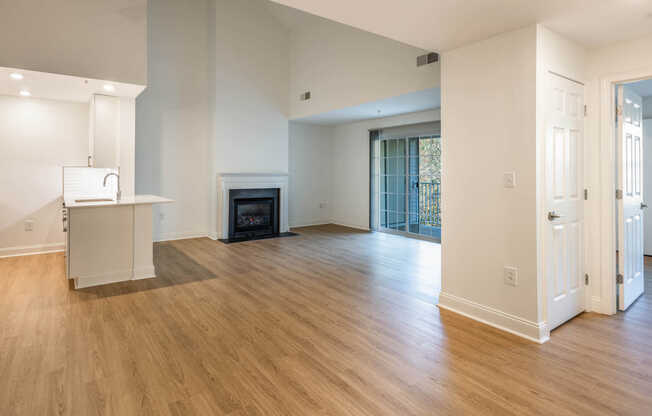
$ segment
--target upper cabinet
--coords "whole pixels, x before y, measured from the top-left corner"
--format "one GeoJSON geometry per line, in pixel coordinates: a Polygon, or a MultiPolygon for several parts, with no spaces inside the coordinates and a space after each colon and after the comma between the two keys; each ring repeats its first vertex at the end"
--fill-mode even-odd
{"type": "Polygon", "coordinates": [[[90,139],[89,146],[91,162],[92,166],[99,168],[115,168],[119,166],[120,158],[119,152],[120,112],[120,101],[118,97],[102,95],[93,95],[91,101],[90,124],[90,139]]]}
{"type": "Polygon", "coordinates": [[[89,138],[89,167],[119,169],[123,195],[132,195],[134,191],[135,151],[135,99],[128,97],[118,97],[98,94],[94,94],[91,98],[90,107],[89,138]]]}

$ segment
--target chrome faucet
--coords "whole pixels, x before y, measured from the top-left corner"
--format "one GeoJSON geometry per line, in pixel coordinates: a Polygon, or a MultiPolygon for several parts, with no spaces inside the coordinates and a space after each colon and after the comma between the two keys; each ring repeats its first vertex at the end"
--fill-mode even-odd
{"type": "Polygon", "coordinates": [[[107,174],[106,174],[103,181],[103,186],[106,187],[107,180],[110,176],[115,175],[117,179],[117,185],[118,187],[116,197],[116,201],[120,201],[121,199],[120,177],[117,173],[112,172],[107,174]]]}

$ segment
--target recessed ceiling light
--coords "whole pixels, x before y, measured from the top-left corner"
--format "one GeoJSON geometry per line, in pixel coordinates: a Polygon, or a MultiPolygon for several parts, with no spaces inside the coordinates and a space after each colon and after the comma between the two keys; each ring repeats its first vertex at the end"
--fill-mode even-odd
{"type": "Polygon", "coordinates": [[[31,93],[29,91],[25,90],[21,90],[19,93],[21,96],[26,97],[32,96],[31,95],[31,93]]]}
{"type": "Polygon", "coordinates": [[[113,92],[115,89],[114,85],[110,84],[104,84],[103,89],[104,87],[104,90],[109,92],[113,92]]]}
{"type": "Polygon", "coordinates": [[[12,79],[17,80],[21,80],[25,77],[22,74],[18,73],[11,73],[10,76],[12,79]]]}

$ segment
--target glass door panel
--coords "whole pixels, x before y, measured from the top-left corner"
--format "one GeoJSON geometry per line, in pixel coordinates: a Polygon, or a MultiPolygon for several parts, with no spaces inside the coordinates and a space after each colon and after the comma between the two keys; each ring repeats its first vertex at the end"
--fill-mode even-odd
{"type": "Polygon", "coordinates": [[[441,157],[441,139],[437,135],[405,138],[385,138],[377,140],[372,148],[372,207],[375,211],[371,217],[373,226],[381,229],[421,235],[439,240],[441,236],[440,199],[441,157]]]}

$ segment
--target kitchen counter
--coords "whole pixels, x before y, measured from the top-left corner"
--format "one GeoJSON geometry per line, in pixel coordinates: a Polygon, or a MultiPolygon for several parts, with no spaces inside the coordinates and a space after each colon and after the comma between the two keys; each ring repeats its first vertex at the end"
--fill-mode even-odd
{"type": "Polygon", "coordinates": [[[117,282],[150,278],[156,277],[153,253],[153,236],[152,205],[175,202],[173,200],[153,195],[124,196],[120,201],[112,200],[91,200],[89,196],[85,200],[69,198],[65,202],[66,214],[64,225],[67,231],[66,246],[66,262],[67,278],[74,280],[74,285],[77,289],[117,282]]]}
{"type": "Polygon", "coordinates": [[[124,197],[119,201],[114,200],[108,201],[92,201],[78,202],[74,199],[68,200],[65,201],[65,208],[99,207],[116,206],[140,205],[149,204],[172,203],[174,200],[154,195],[136,195],[134,196],[128,196],[124,197]]]}

